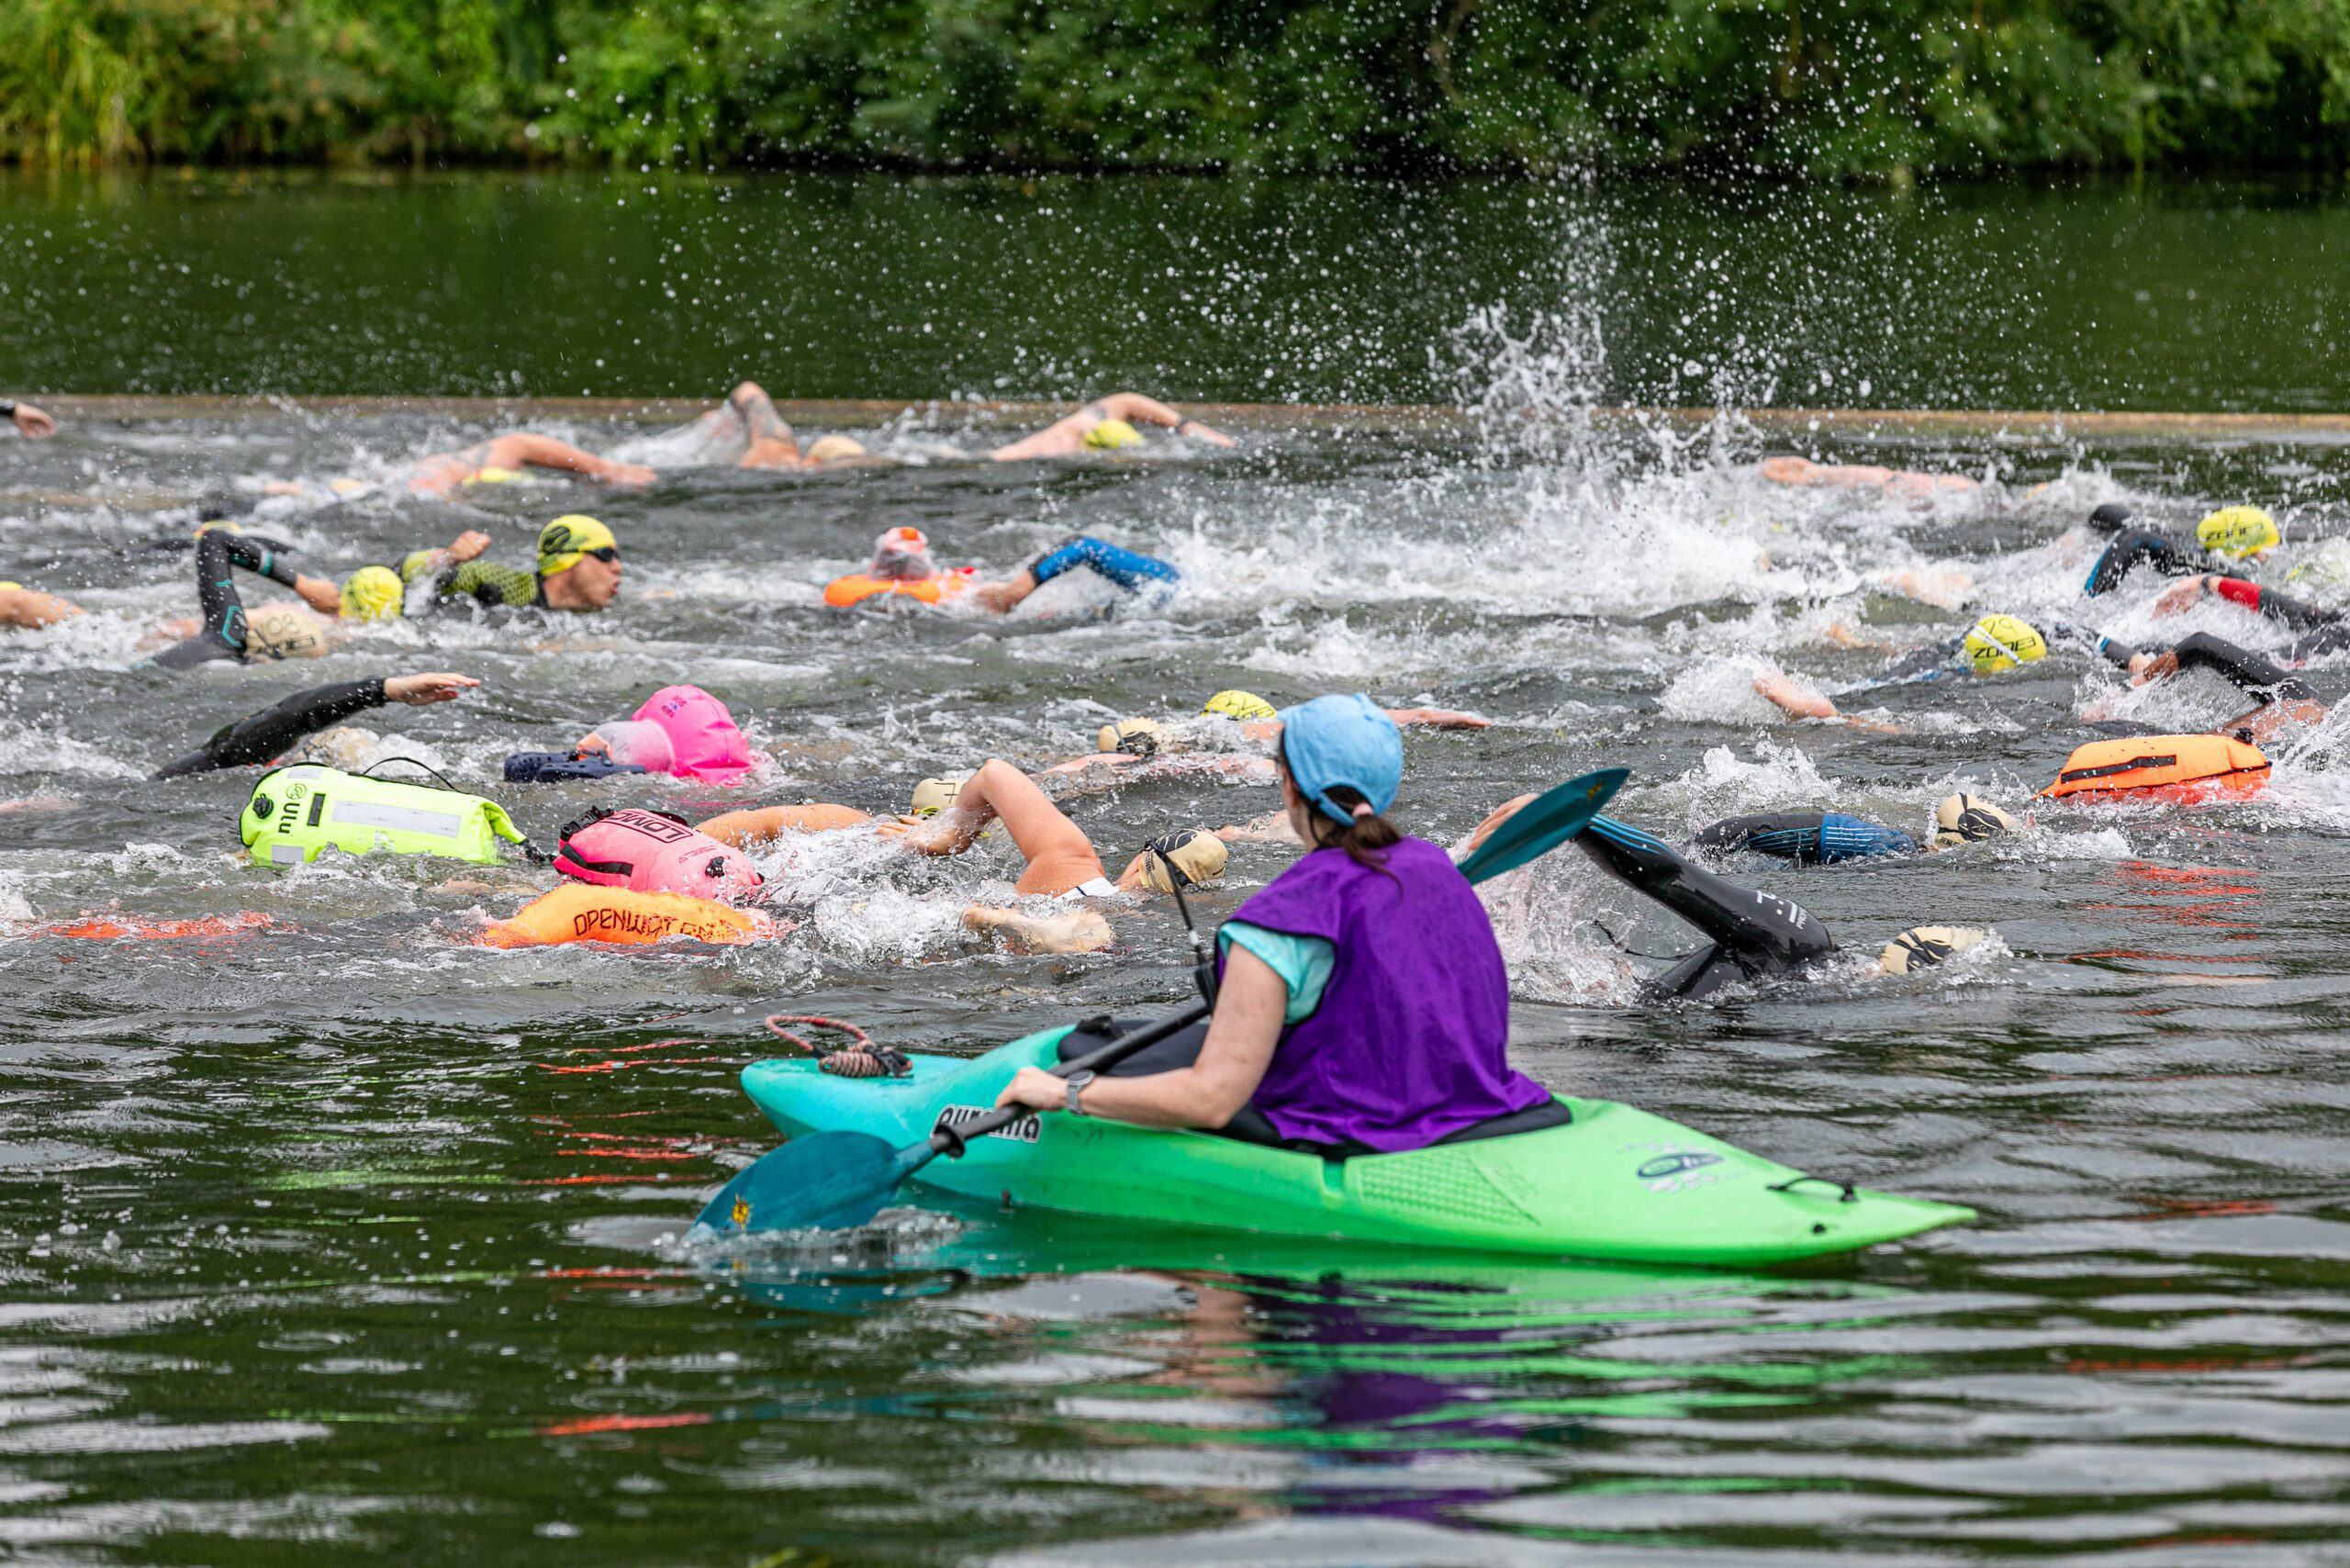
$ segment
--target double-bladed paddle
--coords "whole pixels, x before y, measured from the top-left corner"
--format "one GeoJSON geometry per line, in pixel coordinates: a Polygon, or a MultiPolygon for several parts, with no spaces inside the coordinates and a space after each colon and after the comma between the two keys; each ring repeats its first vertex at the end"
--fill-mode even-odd
{"type": "MultiPolygon", "coordinates": [[[[696,1226],[731,1235],[778,1229],[849,1228],[867,1223],[886,1205],[904,1181],[942,1154],[958,1158],[971,1139],[1003,1129],[1035,1113],[1025,1106],[1008,1106],[952,1128],[942,1127],[924,1140],[898,1150],[870,1134],[842,1131],[818,1132],[796,1138],[768,1152],[729,1182],[699,1215],[696,1226]]],[[[1468,880],[1479,883],[1524,865],[1580,833],[1624,783],[1629,770],[1615,767],[1582,776],[1546,791],[1507,820],[1460,865],[1468,880]]],[[[1097,1050],[1047,1070],[1064,1079],[1084,1070],[1098,1072],[1209,1016],[1212,1006],[1203,1002],[1122,1036],[1097,1050]]]]}

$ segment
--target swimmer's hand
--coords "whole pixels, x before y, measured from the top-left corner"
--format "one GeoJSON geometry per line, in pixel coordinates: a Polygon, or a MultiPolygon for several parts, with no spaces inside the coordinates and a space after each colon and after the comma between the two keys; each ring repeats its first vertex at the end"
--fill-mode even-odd
{"type": "Polygon", "coordinates": [[[1398,725],[1414,725],[1448,729],[1481,729],[1492,726],[1492,721],[1471,713],[1433,708],[1388,710],[1388,716],[1398,725]]]}
{"type": "Polygon", "coordinates": [[[1000,1093],[995,1104],[999,1107],[1024,1106],[1041,1112],[1064,1110],[1068,1103],[1068,1083],[1035,1066],[1023,1068],[1000,1093]]]}
{"type": "Polygon", "coordinates": [[[387,700],[416,706],[423,706],[456,700],[464,690],[479,687],[482,683],[479,679],[452,673],[421,673],[386,678],[385,694],[387,700]]]}
{"type": "Polygon", "coordinates": [[[2127,666],[2132,687],[2142,687],[2154,681],[2177,673],[2179,666],[2174,651],[2165,650],[2158,653],[2142,653],[2132,656],[2127,666]]]}
{"type": "Polygon", "coordinates": [[[594,476],[604,483],[631,487],[648,487],[657,481],[658,474],[652,467],[642,465],[607,461],[603,468],[594,476]]]}
{"type": "Polygon", "coordinates": [[[447,548],[445,554],[448,563],[463,564],[477,558],[488,549],[492,542],[488,534],[480,531],[468,531],[460,534],[447,548]]]}
{"type": "Polygon", "coordinates": [[[295,588],[297,594],[311,609],[325,616],[339,617],[341,611],[341,593],[336,585],[328,580],[303,575],[297,577],[295,588]]]}
{"type": "Polygon", "coordinates": [[[2158,617],[2175,615],[2190,610],[2210,591],[2210,577],[2198,574],[2186,578],[2164,591],[2153,603],[2152,613],[2158,617]]]}
{"type": "Polygon", "coordinates": [[[13,417],[16,426],[24,436],[34,439],[45,438],[55,433],[58,427],[53,417],[30,404],[18,401],[16,406],[13,417]]]}

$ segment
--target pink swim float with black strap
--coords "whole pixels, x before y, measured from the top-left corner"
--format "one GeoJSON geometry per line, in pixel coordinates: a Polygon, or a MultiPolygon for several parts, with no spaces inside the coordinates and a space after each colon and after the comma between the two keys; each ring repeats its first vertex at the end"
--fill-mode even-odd
{"type": "Polygon", "coordinates": [[[748,743],[723,703],[698,687],[680,685],[662,689],[643,703],[629,721],[604,723],[597,731],[612,760],[681,778],[721,784],[736,782],[755,765],[748,743]]]}
{"type": "Polygon", "coordinates": [[[764,882],[743,853],[697,830],[669,813],[635,809],[612,812],[599,808],[562,829],[553,864],[559,872],[579,881],[643,892],[674,892],[738,903],[756,896],[764,882]]]}

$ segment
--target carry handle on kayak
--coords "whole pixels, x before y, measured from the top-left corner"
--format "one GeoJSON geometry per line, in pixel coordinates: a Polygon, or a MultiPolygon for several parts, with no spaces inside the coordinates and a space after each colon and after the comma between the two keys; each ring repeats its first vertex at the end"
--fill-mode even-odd
{"type": "MultiPolygon", "coordinates": [[[[1204,1002],[1150,1025],[1128,1032],[1091,1053],[1047,1070],[1053,1077],[1066,1079],[1080,1071],[1101,1071],[1209,1016],[1213,1007],[1204,1002]]],[[[1002,1107],[958,1126],[942,1126],[929,1139],[933,1152],[960,1159],[969,1139],[999,1131],[1037,1113],[1031,1107],[1015,1105],[1002,1107]]]]}

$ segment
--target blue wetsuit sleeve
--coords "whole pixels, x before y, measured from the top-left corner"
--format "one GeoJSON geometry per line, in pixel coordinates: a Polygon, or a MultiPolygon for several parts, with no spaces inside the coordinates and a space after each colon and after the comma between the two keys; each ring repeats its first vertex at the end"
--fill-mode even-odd
{"type": "Polygon", "coordinates": [[[1335,965],[1335,946],[1326,939],[1283,932],[1228,919],[1217,934],[1220,947],[1237,942],[1265,963],[1282,980],[1290,993],[1282,1022],[1292,1025],[1312,1015],[1318,1007],[1335,965]]]}
{"type": "Polygon", "coordinates": [[[1829,864],[1876,855],[1908,853],[1916,850],[1916,841],[1906,834],[1841,813],[1804,812],[1762,814],[1729,819],[1712,824],[1698,834],[1695,841],[1699,847],[1716,849],[1741,848],[1804,864],[1829,864]]]}
{"type": "Polygon", "coordinates": [[[1823,865],[1879,855],[1913,853],[1918,847],[1914,837],[1897,830],[1843,814],[1827,812],[1821,816],[1818,831],[1818,857],[1823,865]]]}
{"type": "Polygon", "coordinates": [[[1080,536],[1063,543],[1034,562],[1028,569],[1039,586],[1077,566],[1085,565],[1127,591],[1139,591],[1146,582],[1175,582],[1181,577],[1179,569],[1169,563],[1119,547],[1095,538],[1080,536]]]}

